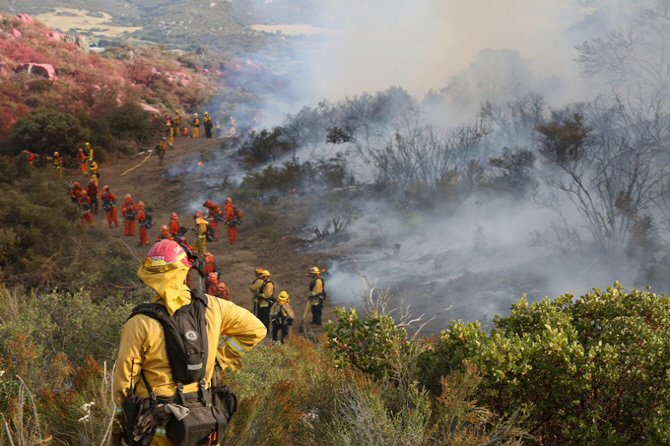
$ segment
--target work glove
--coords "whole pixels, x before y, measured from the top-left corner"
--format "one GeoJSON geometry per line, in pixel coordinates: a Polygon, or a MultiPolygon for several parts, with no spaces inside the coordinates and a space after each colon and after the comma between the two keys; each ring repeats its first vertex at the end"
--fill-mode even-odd
{"type": "Polygon", "coordinates": [[[149,410],[141,415],[138,419],[133,430],[133,440],[140,443],[144,446],[149,445],[158,426],[166,426],[173,416],[178,420],[182,419],[189,413],[189,409],[184,407],[172,404],[159,404],[154,408],[149,410]]]}
{"type": "Polygon", "coordinates": [[[121,446],[123,445],[122,441],[123,435],[120,433],[112,433],[109,444],[111,445],[109,446],[121,446]]]}

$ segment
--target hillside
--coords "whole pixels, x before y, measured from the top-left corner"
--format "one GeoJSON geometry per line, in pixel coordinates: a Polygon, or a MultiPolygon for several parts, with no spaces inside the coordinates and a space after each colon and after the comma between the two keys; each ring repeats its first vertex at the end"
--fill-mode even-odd
{"type": "Polygon", "coordinates": [[[39,2],[31,0],[9,0],[9,5],[5,10],[14,14],[25,13],[31,14],[44,21],[51,27],[63,32],[88,35],[93,41],[99,40],[112,41],[121,37],[127,41],[134,41],[139,43],[168,45],[172,48],[191,49],[206,47],[229,56],[256,51],[274,41],[240,24],[234,18],[232,3],[227,1],[209,2],[176,0],[162,1],[109,1],[105,0],[83,1],[53,1],[39,2]],[[84,17],[84,20],[72,21],[73,17],[84,17]]]}

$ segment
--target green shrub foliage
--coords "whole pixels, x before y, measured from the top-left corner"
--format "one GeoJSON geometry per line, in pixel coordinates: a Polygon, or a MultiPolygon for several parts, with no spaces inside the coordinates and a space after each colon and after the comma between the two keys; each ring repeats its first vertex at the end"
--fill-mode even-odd
{"type": "Polygon", "coordinates": [[[83,141],[87,141],[90,136],[89,130],[83,127],[80,121],[70,113],[42,108],[30,111],[17,120],[14,126],[12,135],[15,142],[21,149],[27,149],[38,153],[49,154],[58,151],[68,155],[75,156],[83,141]]]}
{"type": "Polygon", "coordinates": [[[597,289],[577,299],[569,294],[529,305],[525,298],[516,303],[508,317],[495,317],[495,327],[489,335],[481,330],[478,323],[453,322],[441,335],[435,348],[423,354],[420,360],[424,385],[436,393],[440,391],[439,377],[462,368],[465,358],[479,366],[483,379],[480,391],[481,402],[502,414],[521,409],[528,416],[525,426],[540,444],[667,444],[670,440],[668,413],[670,402],[668,379],[670,367],[670,306],[667,298],[650,292],[634,290],[627,292],[618,284],[603,291],[597,289]]]}

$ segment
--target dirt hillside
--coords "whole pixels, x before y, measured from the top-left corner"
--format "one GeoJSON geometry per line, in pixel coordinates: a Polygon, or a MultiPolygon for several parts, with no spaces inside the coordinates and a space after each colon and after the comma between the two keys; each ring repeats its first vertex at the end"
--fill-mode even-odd
{"type": "MultiPolygon", "coordinates": [[[[286,199],[274,204],[263,204],[244,208],[246,222],[253,218],[256,211],[271,211],[281,216],[283,212],[292,214],[292,218],[280,218],[265,226],[242,224],[238,229],[237,243],[230,245],[225,234],[225,226],[220,225],[218,242],[208,243],[207,250],[213,254],[222,279],[231,292],[231,301],[250,309],[250,293],[247,289],[253,278],[256,266],[270,270],[275,286],[275,295],[284,289],[291,295],[291,304],[296,314],[295,334],[307,302],[309,280],[305,271],[319,260],[313,255],[295,252],[303,245],[291,231],[296,219],[294,209],[304,208],[304,203],[299,203],[300,197],[286,199]]],[[[181,226],[193,226],[193,211],[188,204],[195,198],[193,185],[198,174],[197,170],[176,175],[164,176],[169,169],[195,163],[200,159],[206,160],[221,154],[221,140],[200,138],[196,139],[179,137],[175,139],[174,147],[167,152],[163,166],[159,166],[158,156],[152,155],[146,160],[147,154],[101,163],[99,186],[108,185],[117,198],[117,206],[119,213],[119,227],[108,228],[101,204],[99,214],[94,216],[94,225],[111,232],[112,238],[124,243],[138,260],[146,255],[148,247],[138,246],[139,236],[124,236],[120,208],[126,194],[130,192],[135,202],[143,200],[148,213],[152,215],[154,225],[149,231],[149,242],[154,242],[160,232],[161,225],[169,223],[170,212],[178,212],[181,226]],[[131,171],[121,176],[125,172],[134,167],[131,171]]],[[[88,179],[77,171],[70,171],[65,175],[69,181],[78,181],[85,187],[88,179]]],[[[327,301],[323,314],[323,322],[332,319],[332,306],[327,301]]],[[[216,192],[210,199],[223,207],[225,197],[216,192]]],[[[189,230],[188,239],[192,243],[193,232],[189,230]]],[[[306,327],[311,319],[309,312],[306,321],[306,327]]]]}

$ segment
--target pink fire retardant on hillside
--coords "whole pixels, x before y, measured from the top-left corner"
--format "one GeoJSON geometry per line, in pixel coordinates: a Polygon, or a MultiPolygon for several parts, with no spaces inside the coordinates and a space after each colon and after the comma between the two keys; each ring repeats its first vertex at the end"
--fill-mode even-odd
{"type": "Polygon", "coordinates": [[[30,15],[23,13],[22,14],[18,14],[17,17],[22,23],[27,24],[33,24],[36,22],[35,21],[30,15]]]}

